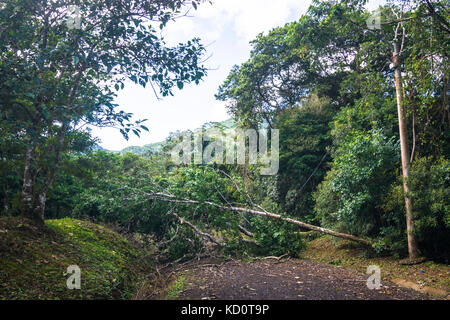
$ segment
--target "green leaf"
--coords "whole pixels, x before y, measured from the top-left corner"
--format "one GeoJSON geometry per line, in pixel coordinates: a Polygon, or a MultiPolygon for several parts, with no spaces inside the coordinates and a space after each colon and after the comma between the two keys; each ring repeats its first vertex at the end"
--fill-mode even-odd
{"type": "Polygon", "coordinates": [[[140,137],[139,131],[136,129],[132,129],[133,133],[137,136],[140,137]]]}

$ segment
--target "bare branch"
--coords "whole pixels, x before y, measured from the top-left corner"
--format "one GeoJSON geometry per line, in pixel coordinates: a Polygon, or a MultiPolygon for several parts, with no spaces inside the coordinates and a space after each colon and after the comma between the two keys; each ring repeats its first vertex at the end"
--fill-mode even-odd
{"type": "Polygon", "coordinates": [[[207,233],[201,231],[194,225],[188,221],[183,218],[180,217],[177,213],[173,212],[170,213],[177,218],[180,222],[181,225],[186,225],[199,235],[220,246],[225,246],[220,240],[207,233]]]}

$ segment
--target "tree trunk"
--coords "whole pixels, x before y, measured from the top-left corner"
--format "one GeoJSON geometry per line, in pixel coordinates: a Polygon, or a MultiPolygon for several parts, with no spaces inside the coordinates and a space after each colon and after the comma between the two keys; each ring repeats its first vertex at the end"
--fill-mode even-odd
{"type": "Polygon", "coordinates": [[[56,146],[54,164],[51,168],[48,176],[44,183],[40,192],[38,196],[38,202],[35,210],[41,218],[43,222],[44,219],[45,207],[46,203],[47,195],[51,187],[52,186],[58,170],[60,162],[61,154],[64,147],[66,133],[68,128],[68,125],[64,123],[61,128],[61,131],[59,132],[58,141],[56,146]]]}
{"type": "Polygon", "coordinates": [[[27,149],[25,163],[22,192],[21,205],[21,213],[24,217],[43,223],[46,201],[48,192],[54,181],[58,169],[62,151],[64,146],[65,138],[68,127],[68,124],[63,124],[60,130],[55,152],[55,157],[53,165],[50,169],[49,173],[38,193],[32,174],[33,163],[35,154],[35,143],[31,142],[27,149]]]}
{"type": "Polygon", "coordinates": [[[5,217],[6,216],[8,216],[9,212],[9,200],[8,189],[8,185],[6,175],[5,173],[4,178],[4,201],[3,208],[5,217]]]}
{"type": "Polygon", "coordinates": [[[22,190],[21,201],[21,214],[25,217],[39,222],[43,221],[42,217],[36,212],[34,205],[34,184],[32,172],[35,153],[35,145],[33,141],[29,141],[31,142],[27,148],[25,159],[24,173],[22,190]]]}
{"type": "Polygon", "coordinates": [[[223,243],[218,239],[207,233],[201,231],[194,225],[188,221],[182,218],[177,214],[174,212],[170,213],[175,216],[180,222],[180,224],[185,225],[186,225],[190,228],[197,234],[220,246],[225,246],[225,244],[223,243]]]}
{"type": "Polygon", "coordinates": [[[406,114],[404,108],[403,99],[402,77],[399,59],[399,51],[397,42],[394,40],[394,45],[393,60],[395,81],[397,102],[398,112],[399,128],[401,151],[401,155],[403,179],[403,185],[405,197],[406,220],[407,230],[408,245],[409,259],[412,260],[418,258],[418,249],[416,239],[414,233],[414,228],[412,208],[412,202],[408,195],[409,191],[407,181],[409,177],[410,161],[409,147],[408,142],[406,118],[406,114]]]}

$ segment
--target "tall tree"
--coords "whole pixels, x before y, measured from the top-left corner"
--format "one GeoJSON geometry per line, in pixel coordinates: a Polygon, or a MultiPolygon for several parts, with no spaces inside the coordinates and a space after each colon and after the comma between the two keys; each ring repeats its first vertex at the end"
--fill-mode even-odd
{"type": "Polygon", "coordinates": [[[114,99],[116,92],[123,88],[127,79],[144,86],[149,83],[155,91],[157,87],[163,96],[171,94],[174,85],[181,89],[185,83],[198,82],[206,74],[200,60],[204,50],[198,39],[173,47],[167,47],[157,31],[158,27],[162,29],[168,21],[177,17],[190,6],[196,7],[203,0],[145,0],[141,1],[101,0],[81,0],[77,1],[61,0],[6,0],[1,2],[0,11],[0,104],[3,120],[15,123],[20,138],[26,145],[21,202],[23,216],[43,221],[47,194],[54,180],[61,157],[67,146],[67,135],[81,126],[90,125],[118,127],[127,139],[130,132],[139,135],[141,129],[148,130],[141,122],[131,123],[131,114],[116,110],[114,99]],[[47,156],[47,166],[38,166],[38,160],[41,155],[47,156]]]}
{"type": "MultiPolygon", "coordinates": [[[[400,57],[402,48],[399,48],[398,30],[402,23],[399,23],[396,29],[393,45],[394,49],[392,55],[395,81],[398,115],[400,140],[401,156],[403,180],[403,185],[405,197],[406,220],[408,244],[409,259],[413,260],[418,257],[418,248],[414,232],[414,228],[412,206],[412,201],[409,196],[409,190],[407,182],[409,177],[410,165],[410,156],[406,118],[406,114],[404,106],[403,91],[400,57]]],[[[405,30],[403,26],[403,32],[402,43],[404,42],[405,30]]]]}
{"type": "MultiPolygon", "coordinates": [[[[416,127],[418,114],[428,113],[426,122],[430,123],[430,118],[434,118],[433,124],[445,121],[445,115],[448,111],[448,104],[442,108],[440,104],[446,101],[448,78],[448,49],[449,39],[448,24],[444,17],[448,16],[448,11],[442,1],[409,1],[390,8],[392,13],[389,23],[393,25],[393,32],[394,36],[393,43],[392,62],[391,66],[394,71],[394,75],[399,126],[402,165],[403,185],[405,200],[406,221],[409,259],[414,262],[419,256],[419,249],[415,233],[413,205],[408,184],[410,176],[410,167],[415,155],[417,140],[416,127]],[[412,119],[412,133],[408,131],[407,126],[408,114],[412,119]],[[430,112],[440,114],[442,118],[438,121],[435,116],[430,116],[430,112]],[[412,137],[412,150],[409,143],[408,137],[412,137]]],[[[435,136],[433,140],[443,139],[432,132],[435,136]]],[[[427,146],[422,154],[426,155],[427,146]]],[[[437,130],[429,128],[429,132],[437,130]]],[[[424,134],[419,138],[424,139],[424,134]]]]}

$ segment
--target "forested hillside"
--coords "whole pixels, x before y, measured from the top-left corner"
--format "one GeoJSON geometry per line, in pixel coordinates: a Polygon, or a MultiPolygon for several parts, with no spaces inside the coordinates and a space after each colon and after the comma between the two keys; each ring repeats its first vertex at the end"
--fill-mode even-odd
{"type": "MultiPolygon", "coordinates": [[[[41,226],[45,219],[49,227],[62,228],[54,219],[68,218],[119,225],[124,232],[148,235],[156,242],[159,262],[182,262],[214,252],[233,257],[299,255],[309,242],[323,232],[363,243],[366,252],[373,256],[390,256],[411,263],[421,262],[423,258],[447,264],[450,256],[450,114],[448,99],[449,88],[450,16],[447,1],[390,1],[380,8],[381,23],[377,26],[370,25],[371,14],[364,7],[365,1],[314,1],[306,13],[295,21],[258,35],[251,43],[252,49],[249,60],[233,67],[217,91],[216,98],[226,103],[231,120],[221,123],[209,123],[194,131],[172,133],[164,142],[112,152],[97,149],[98,140],[83,126],[117,127],[125,137],[148,129],[144,121],[130,122],[131,115],[119,110],[113,99],[128,78],[141,86],[151,85],[164,97],[172,94],[172,87],[182,89],[185,83],[198,83],[208,72],[201,63],[205,49],[198,39],[169,48],[148,20],[160,20],[162,29],[182,5],[197,6],[201,1],[170,0],[167,7],[153,5],[153,1],[111,1],[110,16],[97,13],[104,9],[101,1],[79,1],[90,14],[85,22],[93,29],[70,30],[51,21],[52,14],[59,11],[56,3],[48,15],[43,1],[7,1],[0,9],[0,199],[2,220],[22,216],[41,226]],[[219,163],[175,163],[171,153],[182,137],[213,129],[219,132],[260,128],[279,129],[279,169],[276,175],[261,175],[262,163],[229,164],[219,163]]],[[[215,141],[201,140],[204,149],[215,141]]]]}

